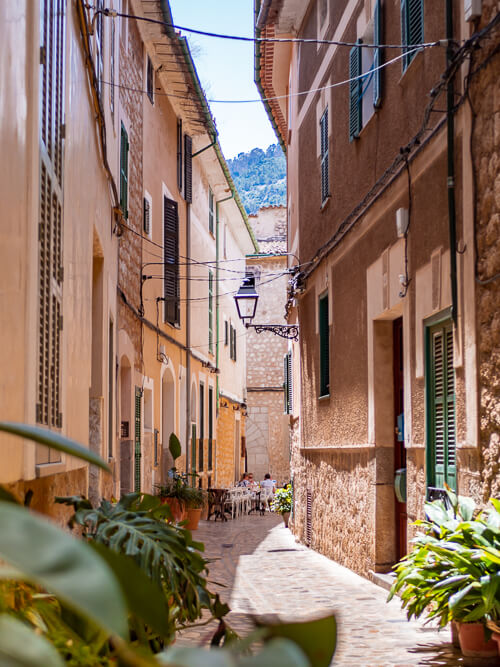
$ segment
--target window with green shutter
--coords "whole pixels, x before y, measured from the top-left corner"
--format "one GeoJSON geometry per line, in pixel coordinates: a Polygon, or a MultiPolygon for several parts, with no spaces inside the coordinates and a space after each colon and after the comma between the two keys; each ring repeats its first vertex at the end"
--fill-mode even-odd
{"type": "Polygon", "coordinates": [[[184,134],[184,198],[187,203],[192,203],[192,140],[190,136],[184,134]]]}
{"type": "MultiPolygon", "coordinates": [[[[375,48],[374,52],[373,67],[374,71],[373,80],[373,107],[377,108],[380,107],[382,99],[382,70],[380,68],[383,63],[383,50],[380,48],[375,48]]],[[[383,43],[383,28],[382,5],[381,0],[376,0],[374,10],[374,44],[378,45],[383,43]]]]}
{"type": "Polygon", "coordinates": [[[140,387],[135,387],[135,427],[134,450],[134,491],[139,492],[141,489],[141,409],[142,391],[140,387]]]}
{"type": "Polygon", "coordinates": [[[321,166],[321,198],[322,204],[324,203],[330,194],[329,181],[329,141],[328,118],[328,108],[327,106],[320,120],[320,144],[321,166]]]}
{"type": "Polygon", "coordinates": [[[329,395],[330,391],[330,379],[329,374],[330,360],[329,337],[330,332],[329,327],[328,304],[328,294],[319,299],[319,351],[320,371],[319,376],[320,380],[319,385],[319,393],[320,397],[329,395]]]}
{"type": "Polygon", "coordinates": [[[180,304],[179,299],[180,295],[179,284],[179,233],[178,210],[177,202],[164,196],[164,206],[163,210],[164,224],[164,285],[165,321],[174,324],[178,324],[180,320],[180,304]]]}
{"type": "Polygon", "coordinates": [[[199,429],[198,454],[198,471],[203,471],[204,467],[204,421],[205,417],[204,392],[204,384],[200,383],[200,398],[199,429]]]}
{"type": "Polygon", "coordinates": [[[214,392],[213,387],[209,387],[208,392],[208,470],[212,470],[213,466],[213,402],[214,392]]]}
{"type": "Polygon", "coordinates": [[[422,43],[424,39],[424,0],[401,0],[401,35],[404,55],[403,60],[403,72],[405,71],[416,54],[416,52],[411,46],[422,43]]]}
{"type": "Polygon", "coordinates": [[[182,120],[178,118],[177,123],[177,179],[179,191],[182,191],[183,183],[183,143],[183,135],[182,120]]]}
{"type": "Polygon", "coordinates": [[[129,146],[128,135],[122,122],[121,127],[120,150],[120,207],[125,218],[128,219],[128,162],[129,146]]]}
{"type": "Polygon", "coordinates": [[[209,232],[214,235],[214,196],[212,191],[209,187],[209,232]]]}
{"type": "Polygon", "coordinates": [[[213,353],[213,314],[213,284],[214,276],[212,271],[209,271],[208,292],[208,333],[209,353],[213,353]]]}
{"type": "Polygon", "coordinates": [[[350,50],[349,57],[349,77],[350,81],[349,86],[349,140],[351,141],[359,136],[362,125],[362,79],[360,77],[362,73],[362,61],[361,46],[357,45],[350,50]]]}
{"type": "Polygon", "coordinates": [[[427,445],[428,487],[442,489],[445,483],[456,490],[456,440],[455,417],[455,381],[453,363],[453,327],[451,321],[427,327],[427,357],[426,361],[427,407],[427,445]]]}

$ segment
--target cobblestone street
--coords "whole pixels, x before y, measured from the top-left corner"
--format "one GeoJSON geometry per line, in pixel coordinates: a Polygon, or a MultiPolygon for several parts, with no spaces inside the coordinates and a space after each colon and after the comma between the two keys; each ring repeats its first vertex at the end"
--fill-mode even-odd
{"type": "MultiPolygon", "coordinates": [[[[449,629],[440,632],[424,627],[420,622],[408,622],[398,600],[386,603],[387,591],[296,542],[291,532],[284,527],[280,517],[267,513],[264,517],[252,515],[224,523],[202,521],[194,537],[206,543],[206,557],[216,559],[210,569],[210,580],[226,587],[213,583],[212,588],[231,606],[230,625],[241,634],[247,634],[252,627],[248,615],[275,613],[285,618],[311,615],[326,610],[334,610],[337,619],[339,636],[337,650],[332,664],[337,666],[392,667],[472,665],[485,665],[484,661],[465,659],[451,646],[449,629]]],[[[206,626],[184,631],[179,637],[178,645],[192,645],[201,643],[212,633],[216,626],[206,626]]]]}

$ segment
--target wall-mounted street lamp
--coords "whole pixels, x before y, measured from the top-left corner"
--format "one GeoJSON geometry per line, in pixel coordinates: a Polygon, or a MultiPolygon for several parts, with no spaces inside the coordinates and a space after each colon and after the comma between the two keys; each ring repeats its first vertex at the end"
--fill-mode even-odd
{"type": "Polygon", "coordinates": [[[243,281],[237,293],[234,297],[238,314],[240,318],[244,323],[246,328],[253,328],[258,335],[265,331],[269,331],[274,334],[287,339],[298,340],[299,328],[297,324],[291,325],[269,324],[250,324],[250,320],[254,319],[259,296],[255,288],[255,278],[252,276],[247,276],[243,281]]]}

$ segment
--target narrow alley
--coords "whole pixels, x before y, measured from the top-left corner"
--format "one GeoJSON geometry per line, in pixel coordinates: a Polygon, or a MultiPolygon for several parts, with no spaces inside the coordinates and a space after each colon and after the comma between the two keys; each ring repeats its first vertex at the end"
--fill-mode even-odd
{"type": "MultiPolygon", "coordinates": [[[[408,622],[398,599],[386,604],[387,591],[297,542],[278,516],[267,513],[264,517],[253,515],[224,523],[202,521],[195,537],[205,543],[207,557],[214,560],[210,570],[213,591],[218,592],[231,608],[229,623],[234,630],[242,635],[248,634],[252,626],[249,616],[274,613],[285,619],[311,616],[334,610],[338,625],[338,643],[332,665],[346,667],[410,667],[428,665],[444,666],[481,664],[462,657],[451,644],[449,628],[439,632],[418,622],[408,622]]],[[[184,646],[203,644],[217,626],[213,624],[185,631],[178,636],[177,644],[184,646]]]]}

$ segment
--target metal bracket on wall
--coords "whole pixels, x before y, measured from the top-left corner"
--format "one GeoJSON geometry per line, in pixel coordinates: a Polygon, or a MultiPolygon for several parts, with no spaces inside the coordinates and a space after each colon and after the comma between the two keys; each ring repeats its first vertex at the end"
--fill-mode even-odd
{"type": "Polygon", "coordinates": [[[246,328],[253,328],[257,334],[268,331],[276,335],[284,338],[299,341],[299,327],[297,324],[291,325],[277,325],[272,324],[266,325],[265,324],[261,325],[245,324],[246,328]]]}

